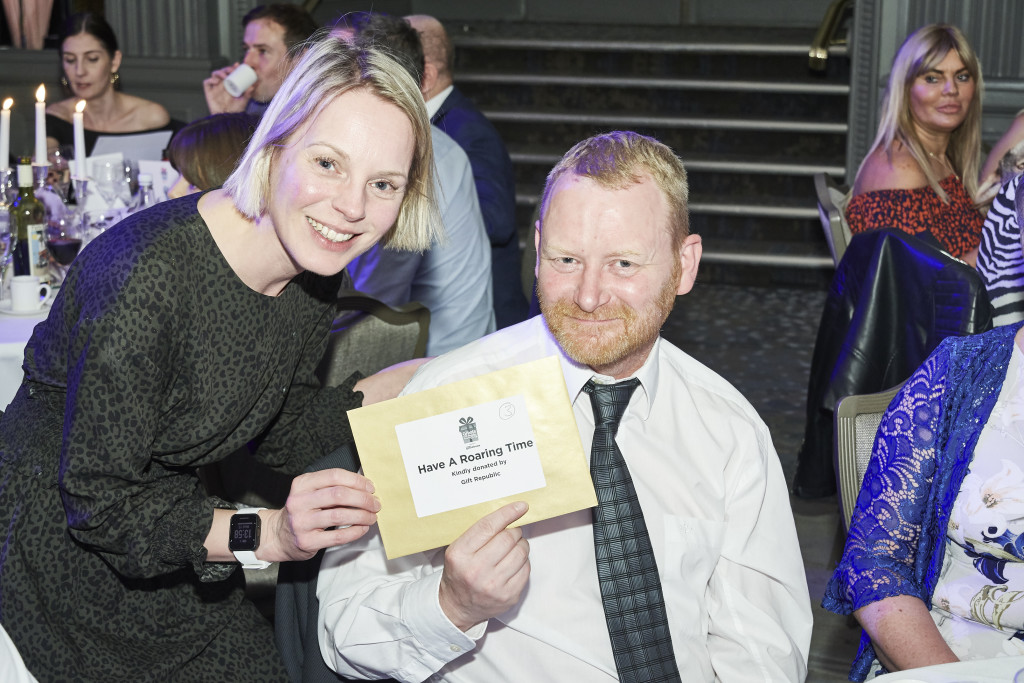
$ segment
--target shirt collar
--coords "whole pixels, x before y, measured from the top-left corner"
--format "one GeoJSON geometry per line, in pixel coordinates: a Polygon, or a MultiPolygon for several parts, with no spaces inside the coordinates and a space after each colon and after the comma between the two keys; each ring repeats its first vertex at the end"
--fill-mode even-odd
{"type": "MultiPolygon", "coordinates": [[[[649,417],[658,386],[659,351],[662,340],[659,335],[642,367],[631,376],[640,380],[640,385],[634,395],[637,400],[632,402],[634,414],[644,420],[649,417]]],[[[585,384],[592,378],[599,383],[613,383],[619,380],[598,373],[586,366],[577,363],[566,355],[547,329],[549,339],[559,356],[568,392],[572,403],[579,399],[585,384]]]]}
{"type": "Polygon", "coordinates": [[[454,85],[452,84],[447,87],[436,95],[425,102],[426,109],[428,115],[428,119],[432,119],[453,89],[454,85]]]}

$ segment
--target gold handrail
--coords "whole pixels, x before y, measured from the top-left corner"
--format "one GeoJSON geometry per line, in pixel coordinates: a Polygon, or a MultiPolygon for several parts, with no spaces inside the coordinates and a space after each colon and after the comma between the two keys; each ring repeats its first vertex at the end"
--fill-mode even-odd
{"type": "Polygon", "coordinates": [[[847,8],[852,4],[852,0],[834,0],[828,8],[809,49],[809,67],[813,70],[822,71],[826,69],[829,52],[829,48],[834,45],[843,44],[844,40],[836,40],[834,36],[841,23],[847,8]]]}

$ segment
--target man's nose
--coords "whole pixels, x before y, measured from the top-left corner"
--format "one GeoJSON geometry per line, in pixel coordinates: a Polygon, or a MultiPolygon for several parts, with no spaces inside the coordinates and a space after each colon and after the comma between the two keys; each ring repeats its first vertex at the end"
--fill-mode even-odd
{"type": "Polygon", "coordinates": [[[581,309],[587,312],[592,312],[605,303],[608,297],[605,290],[601,269],[594,267],[584,267],[579,279],[576,290],[575,302],[581,309]]]}

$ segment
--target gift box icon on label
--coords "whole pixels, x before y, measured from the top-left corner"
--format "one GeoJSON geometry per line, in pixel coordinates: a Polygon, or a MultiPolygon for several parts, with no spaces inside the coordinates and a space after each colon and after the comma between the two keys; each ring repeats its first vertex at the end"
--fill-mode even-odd
{"type": "Polygon", "coordinates": [[[459,428],[464,444],[469,445],[474,444],[479,441],[479,438],[476,425],[473,417],[465,417],[459,419],[460,424],[459,428]]]}

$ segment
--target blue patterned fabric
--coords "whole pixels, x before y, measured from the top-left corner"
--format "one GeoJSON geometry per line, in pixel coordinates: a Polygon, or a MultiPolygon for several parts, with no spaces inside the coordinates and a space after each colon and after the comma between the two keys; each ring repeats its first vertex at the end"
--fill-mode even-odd
{"type": "MultiPolygon", "coordinates": [[[[974,447],[998,397],[1010,358],[1018,325],[1000,327],[981,335],[946,339],[906,383],[890,405],[880,425],[873,452],[854,511],[844,553],[826,589],[822,607],[840,614],[849,614],[866,605],[896,595],[918,596],[928,607],[942,566],[949,516],[973,456],[974,447]]],[[[866,633],[851,669],[850,680],[863,681],[876,655],[866,633]]]]}

